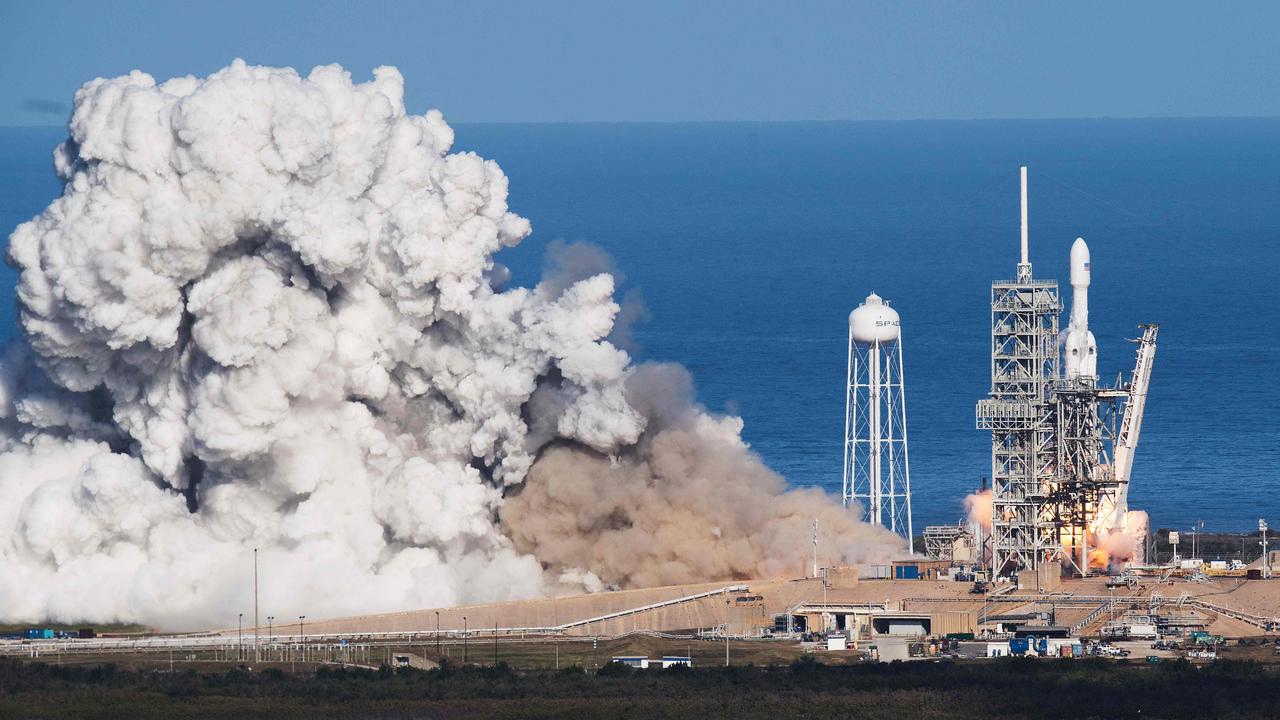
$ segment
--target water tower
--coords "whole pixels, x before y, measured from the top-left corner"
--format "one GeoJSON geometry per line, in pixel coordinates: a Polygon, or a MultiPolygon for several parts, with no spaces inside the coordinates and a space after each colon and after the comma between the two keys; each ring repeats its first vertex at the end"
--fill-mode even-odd
{"type": "Polygon", "coordinates": [[[900,321],[898,313],[873,292],[849,315],[848,366],[847,371],[844,456],[842,494],[845,506],[854,501],[864,509],[863,517],[868,522],[880,524],[904,538],[910,548],[912,535],[911,505],[900,321]]]}

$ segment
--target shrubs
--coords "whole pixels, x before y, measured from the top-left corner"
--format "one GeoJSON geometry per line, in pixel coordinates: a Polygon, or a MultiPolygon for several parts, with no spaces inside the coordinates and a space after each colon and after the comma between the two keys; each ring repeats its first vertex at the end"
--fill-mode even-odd
{"type": "Polygon", "coordinates": [[[1203,668],[1176,660],[1149,667],[1090,660],[1053,662],[1012,658],[994,662],[916,662],[856,665],[825,665],[809,657],[784,667],[688,667],[643,671],[613,662],[588,675],[580,666],[518,674],[506,665],[372,670],[324,666],[309,674],[291,674],[272,667],[256,673],[238,669],[219,673],[129,671],[106,665],[93,668],[0,660],[0,717],[23,717],[56,699],[58,709],[79,704],[128,716],[113,703],[144,705],[153,717],[232,717],[227,708],[246,708],[283,717],[657,717],[730,712],[737,719],[794,717],[846,717],[852,714],[901,720],[930,707],[937,717],[1159,717],[1190,720],[1199,717],[1280,718],[1280,666],[1223,660],[1203,668]]]}

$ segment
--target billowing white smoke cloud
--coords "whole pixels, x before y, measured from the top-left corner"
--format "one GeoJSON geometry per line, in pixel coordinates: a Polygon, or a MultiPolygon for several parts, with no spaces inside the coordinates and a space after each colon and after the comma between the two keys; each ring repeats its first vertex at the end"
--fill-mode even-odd
{"type": "MultiPolygon", "coordinates": [[[[505,273],[492,254],[525,238],[530,224],[507,210],[507,180],[496,164],[469,153],[448,153],[454,136],[438,112],[407,116],[400,73],[380,67],[368,83],[354,84],[339,66],[318,67],[310,75],[237,63],[207,78],[178,78],[159,84],[146,74],[90,82],[77,93],[69,140],[54,152],[65,193],[10,237],[9,261],[21,271],[18,296],[23,336],[0,360],[0,619],[137,620],[175,627],[228,621],[251,606],[251,548],[261,548],[263,613],[319,616],[527,596],[595,582],[591,572],[623,581],[665,577],[576,564],[600,560],[544,548],[517,524],[507,523],[518,547],[497,520],[506,490],[524,481],[540,453],[574,452],[643,462],[657,428],[626,399],[630,358],[607,340],[618,312],[612,275],[561,273],[533,289],[498,289],[505,273]]],[[[717,421],[690,409],[680,415],[690,444],[717,421]]],[[[749,457],[734,427],[720,424],[706,436],[749,457]]],[[[759,504],[796,504],[773,482],[759,504]]],[[[880,542],[863,528],[839,542],[880,542]]],[[[730,529],[749,535],[778,521],[730,529]]],[[[738,574],[742,567],[714,566],[705,573],[738,574]]]]}

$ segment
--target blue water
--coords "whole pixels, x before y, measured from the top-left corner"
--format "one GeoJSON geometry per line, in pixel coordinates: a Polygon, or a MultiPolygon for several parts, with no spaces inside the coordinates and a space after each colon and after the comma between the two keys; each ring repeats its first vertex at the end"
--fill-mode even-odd
{"type": "MultiPolygon", "coordinates": [[[[1069,243],[1082,234],[1092,249],[1091,326],[1098,340],[1102,376],[1131,372],[1137,323],[1160,322],[1160,345],[1131,491],[1132,505],[1149,510],[1156,527],[1187,528],[1198,519],[1215,530],[1250,530],[1261,513],[1280,523],[1280,458],[1275,427],[1280,414],[1277,269],[1280,264],[1280,119],[1243,120],[1015,121],[808,124],[504,125],[460,126],[457,145],[498,160],[511,179],[513,210],[533,220],[534,237],[500,256],[523,285],[537,282],[546,245],[553,239],[585,240],[606,248],[626,277],[624,288],[641,292],[650,318],[634,330],[638,358],[680,361],[693,372],[704,405],[744,416],[747,441],[793,484],[839,489],[847,312],[872,290],[886,297],[902,312],[916,524],[953,521],[961,514],[959,499],[989,473],[988,437],[973,429],[974,402],[988,391],[989,282],[1013,276],[1017,241],[1017,165],[1031,165],[1031,254],[1037,276],[1066,280],[1069,243]]],[[[48,158],[58,130],[0,129],[0,225],[7,229],[40,210],[59,191],[48,158]]],[[[13,334],[12,297],[3,294],[0,327],[13,334]]],[[[14,273],[4,268],[0,286],[11,287],[14,273]]]]}

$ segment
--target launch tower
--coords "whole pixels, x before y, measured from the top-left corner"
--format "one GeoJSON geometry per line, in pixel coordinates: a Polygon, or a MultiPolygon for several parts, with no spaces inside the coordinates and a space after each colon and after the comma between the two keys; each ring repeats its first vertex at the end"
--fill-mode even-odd
{"type": "Polygon", "coordinates": [[[1096,342],[1088,326],[1088,292],[1091,276],[1088,244],[1078,237],[1071,249],[1072,309],[1061,349],[1065,362],[1059,363],[1059,315],[1062,309],[1056,281],[1034,279],[1028,253],[1027,168],[1021,170],[1021,253],[1015,280],[994,282],[991,287],[991,390],[977,405],[977,428],[991,432],[992,484],[991,571],[996,578],[1027,570],[1038,572],[1044,563],[1056,561],[1082,575],[1089,575],[1091,562],[1106,567],[1110,555],[1097,549],[1113,533],[1134,530],[1126,527],[1128,480],[1142,418],[1155,348],[1155,326],[1144,326],[1132,382],[1111,389],[1098,383],[1096,342]],[[1125,400],[1121,430],[1117,433],[1117,402],[1125,400]]]}
{"type": "Polygon", "coordinates": [[[1061,550],[1048,519],[1042,517],[1042,509],[1055,479],[1057,454],[1053,387],[1059,375],[1058,333],[1061,307],[1056,280],[1034,280],[1028,252],[1027,168],[1021,167],[1021,252],[1015,280],[991,283],[991,386],[989,396],[977,403],[977,428],[991,431],[992,453],[992,515],[991,546],[993,575],[997,576],[1025,568],[1036,570],[1042,560],[1055,556],[1061,550]]]}

